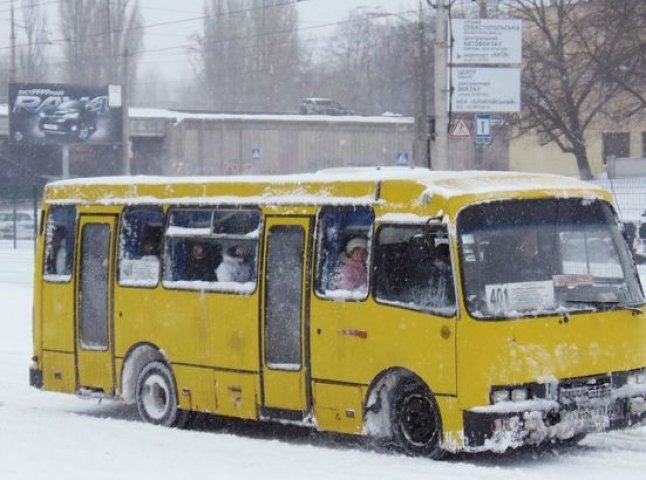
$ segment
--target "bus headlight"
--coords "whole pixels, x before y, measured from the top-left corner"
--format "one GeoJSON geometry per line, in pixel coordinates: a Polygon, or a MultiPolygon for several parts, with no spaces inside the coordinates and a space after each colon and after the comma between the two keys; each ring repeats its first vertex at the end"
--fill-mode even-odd
{"type": "Polygon", "coordinates": [[[527,387],[496,387],[492,389],[491,396],[492,405],[493,404],[509,401],[518,402],[528,400],[530,396],[529,391],[527,387]]]}
{"type": "Polygon", "coordinates": [[[626,378],[626,383],[630,385],[642,384],[646,384],[646,371],[643,370],[630,373],[626,378]]]}
{"type": "Polygon", "coordinates": [[[514,401],[524,401],[528,399],[529,398],[529,394],[528,389],[523,387],[524,388],[515,388],[511,390],[511,400],[514,401]]]}
{"type": "Polygon", "coordinates": [[[511,400],[510,399],[510,391],[506,389],[496,389],[498,390],[493,390],[491,395],[492,403],[495,404],[507,401],[511,400]]]}

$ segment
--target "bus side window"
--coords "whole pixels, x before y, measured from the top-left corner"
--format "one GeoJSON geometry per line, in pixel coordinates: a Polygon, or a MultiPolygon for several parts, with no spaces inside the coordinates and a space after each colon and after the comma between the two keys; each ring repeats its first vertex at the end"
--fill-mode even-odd
{"type": "Polygon", "coordinates": [[[165,235],[164,272],[164,285],[168,287],[191,288],[207,288],[214,291],[222,291],[234,293],[249,293],[254,290],[257,276],[257,266],[258,246],[261,218],[260,209],[216,208],[172,209],[165,235]],[[172,282],[186,282],[181,284],[176,284],[172,282]],[[202,284],[208,282],[207,286],[202,284]]]}
{"type": "Polygon", "coordinates": [[[318,254],[316,276],[316,289],[318,294],[326,298],[359,300],[367,297],[369,286],[368,270],[370,246],[375,213],[368,207],[352,206],[354,207],[328,207],[321,210],[318,220],[318,254]]]}
{"type": "Polygon", "coordinates": [[[45,279],[54,282],[68,281],[71,279],[74,251],[74,245],[76,218],[76,208],[73,206],[54,206],[50,208],[47,218],[45,244],[45,279]]]}
{"type": "Polygon", "coordinates": [[[256,209],[239,209],[219,208],[214,211],[212,235],[216,238],[220,251],[216,273],[216,281],[220,282],[244,284],[255,283],[257,276],[257,265],[258,245],[260,233],[261,217],[260,211],[256,209]]]}
{"type": "Polygon", "coordinates": [[[122,217],[119,246],[119,284],[123,286],[130,286],[149,287],[157,285],[159,278],[159,270],[163,223],[163,212],[161,207],[145,206],[143,207],[131,207],[124,210],[122,217]]]}
{"type": "Polygon", "coordinates": [[[453,315],[455,308],[455,293],[447,234],[445,229],[429,231],[427,227],[420,225],[384,225],[379,229],[374,264],[375,296],[377,301],[404,307],[434,312],[443,315],[453,315]]]}

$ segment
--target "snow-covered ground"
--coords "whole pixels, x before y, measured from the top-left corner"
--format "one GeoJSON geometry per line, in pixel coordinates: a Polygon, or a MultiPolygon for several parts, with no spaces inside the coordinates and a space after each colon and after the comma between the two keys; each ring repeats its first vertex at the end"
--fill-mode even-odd
{"type": "Polygon", "coordinates": [[[139,421],[134,410],[117,402],[101,402],[35,390],[28,386],[28,368],[31,354],[32,244],[27,241],[12,251],[10,243],[0,243],[0,416],[0,479],[94,480],[111,479],[265,479],[334,480],[417,479],[441,478],[460,479],[551,479],[643,479],[646,475],[646,427],[614,433],[591,435],[578,447],[543,451],[527,450],[501,455],[462,455],[440,462],[376,451],[365,446],[358,440],[307,432],[291,427],[235,422],[228,423],[202,422],[195,430],[178,430],[152,426],[139,421]]]}

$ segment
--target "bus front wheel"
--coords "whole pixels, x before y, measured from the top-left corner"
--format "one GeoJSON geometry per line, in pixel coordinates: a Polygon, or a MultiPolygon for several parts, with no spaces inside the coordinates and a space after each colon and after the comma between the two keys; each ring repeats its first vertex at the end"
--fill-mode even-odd
{"type": "Polygon", "coordinates": [[[441,459],[446,453],[441,447],[441,421],[435,401],[431,393],[425,385],[418,380],[403,377],[392,390],[390,414],[391,434],[396,446],[409,455],[424,456],[434,459],[441,459]]]}
{"type": "Polygon", "coordinates": [[[183,411],[179,408],[176,388],[173,376],[170,369],[163,362],[155,361],[145,366],[138,377],[135,391],[137,408],[140,416],[144,421],[154,424],[172,427],[182,427],[187,423],[188,413],[183,411]]]}

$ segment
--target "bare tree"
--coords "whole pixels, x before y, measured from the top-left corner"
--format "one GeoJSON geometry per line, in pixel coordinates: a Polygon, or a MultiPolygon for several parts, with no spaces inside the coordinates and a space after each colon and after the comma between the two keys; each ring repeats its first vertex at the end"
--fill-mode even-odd
{"type": "Polygon", "coordinates": [[[284,110],[294,103],[293,92],[299,77],[301,53],[297,30],[298,24],[297,11],[293,3],[285,0],[210,0],[204,5],[205,18],[203,34],[196,36],[196,65],[201,84],[209,96],[204,99],[210,107],[223,110],[266,111],[284,110]]]}
{"type": "Polygon", "coordinates": [[[589,38],[582,36],[582,46],[590,56],[603,70],[607,82],[618,85],[625,94],[619,111],[613,112],[621,121],[643,111],[646,106],[646,87],[643,82],[646,75],[646,36],[644,32],[646,28],[646,3],[642,0],[598,0],[596,7],[590,17],[590,21],[600,33],[597,37],[589,38]],[[602,43],[606,45],[605,49],[596,48],[596,43],[602,43]]]}
{"type": "Polygon", "coordinates": [[[607,71],[614,62],[624,62],[629,52],[625,42],[618,40],[624,27],[618,22],[613,26],[606,22],[600,8],[604,2],[582,2],[574,0],[553,0],[549,3],[542,0],[511,0],[512,14],[524,21],[525,29],[523,48],[522,97],[523,110],[519,117],[520,131],[535,131],[547,143],[555,143],[564,152],[574,155],[581,179],[592,179],[585,139],[590,126],[604,114],[609,114],[625,108],[626,89],[617,81],[621,71],[618,64],[614,74],[607,71]]]}
{"type": "Polygon", "coordinates": [[[24,35],[25,41],[19,50],[19,79],[32,82],[42,81],[45,77],[47,73],[47,66],[46,62],[45,51],[48,41],[48,37],[45,13],[41,8],[41,2],[38,0],[21,0],[22,19],[21,30],[24,35]]]}
{"type": "Polygon", "coordinates": [[[62,0],[58,7],[61,21],[60,27],[66,42],[64,51],[66,59],[65,73],[69,82],[98,83],[119,82],[123,84],[132,84],[136,71],[136,62],[140,55],[143,40],[142,21],[137,0],[62,0]]]}
{"type": "Polygon", "coordinates": [[[196,54],[197,52],[196,66],[201,86],[198,91],[204,92],[203,99],[205,106],[227,110],[236,110],[243,98],[243,79],[245,72],[245,19],[244,0],[212,0],[204,5],[205,22],[203,27],[204,33],[195,37],[197,43],[196,54]]]}
{"type": "MultiPolygon", "coordinates": [[[[363,114],[380,114],[388,111],[414,115],[417,111],[416,81],[424,82],[423,88],[429,93],[433,59],[430,44],[432,40],[432,32],[427,21],[422,25],[425,45],[424,58],[419,59],[418,39],[420,24],[417,17],[418,11],[411,11],[399,14],[358,9],[350,12],[346,20],[339,25],[332,39],[326,47],[327,52],[321,56],[322,60],[313,70],[314,81],[310,82],[309,95],[330,96],[363,114]],[[420,75],[418,60],[425,61],[428,70],[427,75],[420,75]]],[[[427,98],[429,106],[433,99],[427,98]]]]}
{"type": "Polygon", "coordinates": [[[80,82],[97,83],[101,82],[101,57],[99,53],[100,37],[97,33],[96,19],[100,18],[98,6],[96,0],[63,0],[59,5],[60,29],[65,41],[64,54],[66,61],[64,66],[65,76],[67,81],[78,83],[80,82]]]}

